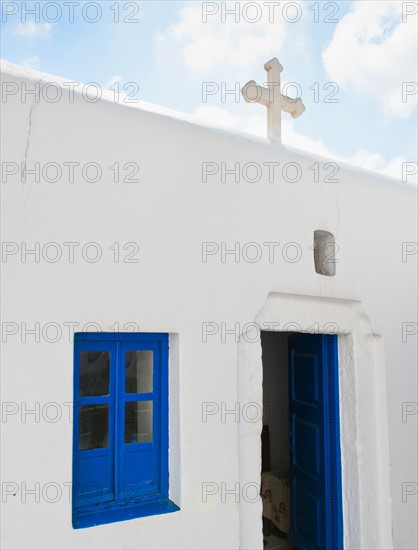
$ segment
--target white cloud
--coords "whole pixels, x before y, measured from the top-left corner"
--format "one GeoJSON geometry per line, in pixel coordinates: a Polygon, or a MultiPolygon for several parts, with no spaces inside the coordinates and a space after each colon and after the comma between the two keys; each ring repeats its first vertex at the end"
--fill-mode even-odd
{"type": "Polygon", "coordinates": [[[52,31],[52,24],[47,22],[43,23],[37,23],[33,21],[28,21],[22,22],[16,24],[13,30],[14,34],[18,36],[23,37],[28,39],[45,38],[49,37],[52,31]]]}
{"type": "MultiPolygon", "coordinates": [[[[346,158],[341,158],[340,160],[359,167],[383,174],[392,177],[402,180],[402,164],[408,160],[405,157],[397,156],[388,161],[381,155],[376,153],[371,153],[365,150],[358,150],[354,156],[346,158]]],[[[412,181],[411,176],[408,180],[412,181]]]]}
{"type": "Polygon", "coordinates": [[[33,56],[26,58],[21,59],[20,61],[20,65],[21,65],[28,68],[35,69],[39,69],[40,65],[40,60],[38,56],[37,55],[33,55],[33,56]]]}
{"type": "MultiPolygon", "coordinates": [[[[400,156],[394,157],[387,161],[382,155],[364,150],[357,151],[354,155],[346,157],[333,153],[322,140],[316,140],[295,130],[295,121],[291,119],[282,119],[282,131],[283,143],[288,146],[333,160],[345,163],[396,178],[402,180],[402,164],[408,160],[400,156]]],[[[244,119],[237,115],[232,114],[226,110],[219,107],[207,106],[202,106],[195,109],[192,114],[199,120],[207,122],[212,126],[216,126],[243,131],[261,137],[266,137],[267,132],[265,115],[253,115],[244,119]]]]}
{"type": "Polygon", "coordinates": [[[109,80],[105,81],[104,88],[108,89],[116,83],[121,84],[122,80],[122,76],[118,75],[114,75],[116,76],[112,76],[109,80]]]}
{"type": "Polygon", "coordinates": [[[417,26],[416,17],[409,17],[406,22],[402,22],[402,2],[390,0],[377,0],[372,2],[366,1],[356,1],[351,12],[342,18],[336,28],[330,43],[323,53],[323,63],[329,77],[340,86],[364,96],[365,99],[377,102],[385,115],[393,115],[405,118],[411,115],[416,107],[418,94],[410,96],[402,101],[402,83],[417,82],[417,61],[416,40],[417,26]]]}
{"type": "MultiPolygon", "coordinates": [[[[408,160],[402,156],[393,157],[389,160],[385,159],[382,155],[364,150],[358,150],[354,155],[348,156],[344,156],[336,154],[329,149],[322,140],[315,140],[294,130],[294,121],[291,119],[282,122],[284,144],[321,156],[337,161],[382,174],[402,180],[402,164],[408,160]]],[[[409,178],[411,182],[413,178],[409,178]]]]}
{"type": "MultiPolygon", "coordinates": [[[[247,67],[259,61],[265,62],[268,57],[279,53],[286,35],[284,20],[278,18],[274,23],[269,21],[269,10],[265,7],[266,2],[251,2],[259,6],[260,19],[254,24],[249,21],[255,17],[249,14],[244,18],[241,16],[238,24],[233,16],[229,16],[222,22],[221,13],[207,17],[207,21],[203,23],[202,7],[200,3],[195,7],[189,6],[181,9],[178,22],[167,29],[164,33],[157,36],[158,47],[170,48],[174,45],[179,45],[182,49],[183,58],[188,69],[197,74],[205,74],[213,69],[225,66],[242,67],[247,67]]],[[[229,9],[234,8],[235,2],[222,3],[229,9]]]]}
{"type": "MultiPolygon", "coordinates": [[[[399,179],[403,179],[403,164],[408,162],[406,158],[399,156],[394,158],[390,161],[386,163],[382,156],[378,155],[379,158],[378,161],[380,165],[380,170],[379,168],[371,168],[374,170],[384,174],[388,176],[393,177],[399,179]]],[[[417,177],[415,174],[407,176],[407,181],[417,183],[417,177]]],[[[405,172],[406,174],[409,172],[405,172]]]]}

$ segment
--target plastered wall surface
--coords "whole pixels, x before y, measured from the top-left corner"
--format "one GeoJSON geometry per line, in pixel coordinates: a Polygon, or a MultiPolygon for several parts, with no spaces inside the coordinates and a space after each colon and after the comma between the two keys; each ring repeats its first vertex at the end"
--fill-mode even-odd
{"type": "MultiPolygon", "coordinates": [[[[234,334],[222,334],[222,327],[243,329],[264,308],[258,322],[307,322],[300,330],[337,321],[326,300],[319,320],[317,306],[292,319],[291,306],[282,319],[279,305],[264,309],[270,295],[305,296],[359,302],[367,320],[367,330],[352,339],[344,366],[360,354],[365,376],[351,379],[357,403],[373,402],[365,417],[361,408],[344,417],[345,431],[355,444],[346,446],[345,452],[379,468],[377,449],[389,447],[377,479],[386,479],[388,487],[383,503],[367,492],[367,477],[359,473],[366,517],[375,518],[369,523],[347,524],[353,539],[367,548],[386,548],[390,531],[394,549],[416,548],[417,495],[403,499],[404,482],[416,482],[417,416],[402,419],[402,402],[417,402],[416,336],[403,337],[402,322],[416,323],[416,258],[402,259],[402,242],[416,242],[416,189],[399,181],[340,165],[337,183],[315,183],[310,165],[324,160],[260,140],[201,126],[145,108],[132,108],[103,100],[93,105],[76,94],[73,101],[22,103],[18,93],[2,104],[3,162],[32,163],[98,162],[103,168],[103,178],[95,184],[77,177],[73,183],[64,178],[54,183],[29,177],[22,184],[20,172],[2,181],[2,242],[19,243],[19,251],[2,263],[2,322],[17,324],[17,332],[2,342],[2,402],[70,404],[73,390],[73,348],[67,323],[98,323],[103,331],[134,322],[142,332],[170,332],[170,483],[172,499],[181,507],[181,512],[81,530],[71,529],[71,502],[65,490],[72,477],[72,425],[68,415],[56,422],[21,420],[20,411],[2,422],[2,481],[18,483],[19,491],[2,502],[2,547],[6,549],[39,548],[74,549],[151,548],[262,548],[260,502],[252,505],[218,493],[202,499],[202,484],[211,482],[231,488],[236,482],[258,481],[257,435],[261,428],[215,414],[202,421],[202,405],[210,401],[232,407],[243,399],[261,399],[261,343],[237,342],[234,334]],[[268,170],[254,183],[215,174],[202,181],[202,163],[225,163],[230,169],[236,163],[298,163],[301,179],[295,183],[278,176],[271,183],[268,170]],[[99,243],[103,254],[95,264],[76,253],[74,261],[20,261],[21,242],[31,248],[34,243],[99,243]],[[313,258],[313,232],[318,229],[332,232],[339,249],[336,277],[326,277],[315,273],[313,258]],[[214,254],[202,261],[202,244],[260,243],[264,253],[257,262],[214,254]],[[22,483],[44,486],[52,481],[63,488],[63,496],[54,503],[21,494],[22,483]],[[115,183],[109,165],[138,162],[140,183],[115,183]],[[115,261],[113,243],[139,243],[138,263],[115,261]],[[49,322],[62,326],[62,336],[53,344],[41,331],[49,322]],[[292,263],[282,255],[283,245],[297,243],[300,259],[292,263]],[[254,544],[250,543],[242,519],[249,510],[255,522],[254,544]],[[39,342],[30,334],[23,338],[22,324],[41,327],[39,342]],[[279,242],[274,261],[270,262],[265,242],[279,242]],[[382,431],[368,433],[368,426],[375,426],[382,410],[382,431]],[[203,337],[205,322],[218,331],[203,337]],[[249,393],[245,398],[239,386],[245,383],[249,393]],[[369,348],[364,340],[380,341],[369,348]]],[[[42,78],[7,64],[1,79],[21,85],[42,78]]],[[[362,509],[351,489],[351,470],[346,468],[344,509],[362,509]]],[[[359,329],[354,324],[335,329],[346,337],[359,329]]]]}

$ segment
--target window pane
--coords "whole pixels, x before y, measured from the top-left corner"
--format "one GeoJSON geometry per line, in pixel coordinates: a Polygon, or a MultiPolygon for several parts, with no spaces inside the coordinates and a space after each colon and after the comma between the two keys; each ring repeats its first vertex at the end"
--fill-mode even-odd
{"type": "Polygon", "coordinates": [[[80,396],[103,396],[109,394],[109,379],[110,363],[109,352],[97,351],[80,351],[80,396]]]}
{"type": "Polygon", "coordinates": [[[153,410],[153,401],[149,400],[148,401],[128,402],[125,403],[125,443],[127,444],[145,442],[152,442],[153,410]]]}
{"type": "Polygon", "coordinates": [[[84,450],[108,447],[108,442],[109,430],[108,426],[109,418],[109,405],[105,404],[99,404],[97,405],[92,405],[80,406],[79,423],[79,450],[84,450]]]}
{"type": "Polygon", "coordinates": [[[125,360],[126,374],[126,393],[148,393],[153,391],[153,351],[147,350],[139,350],[137,351],[127,351],[125,360]]]}

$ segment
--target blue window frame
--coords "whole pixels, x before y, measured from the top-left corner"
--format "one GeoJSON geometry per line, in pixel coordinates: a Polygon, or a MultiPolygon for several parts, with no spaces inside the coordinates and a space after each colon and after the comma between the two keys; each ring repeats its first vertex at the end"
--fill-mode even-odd
{"type": "Polygon", "coordinates": [[[168,334],[150,333],[77,333],[75,337],[74,354],[74,420],[73,443],[73,528],[80,528],[177,511],[178,507],[168,499],[168,334]]]}

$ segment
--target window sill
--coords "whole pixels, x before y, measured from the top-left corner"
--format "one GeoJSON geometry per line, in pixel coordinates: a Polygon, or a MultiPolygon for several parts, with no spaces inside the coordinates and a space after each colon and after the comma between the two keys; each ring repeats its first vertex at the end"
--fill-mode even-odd
{"type": "Polygon", "coordinates": [[[178,511],[181,509],[169,499],[155,502],[130,502],[123,504],[118,504],[113,507],[106,507],[106,509],[101,509],[96,506],[81,510],[74,511],[73,516],[73,528],[75,529],[91,527],[144,517],[164,514],[178,511]]]}

